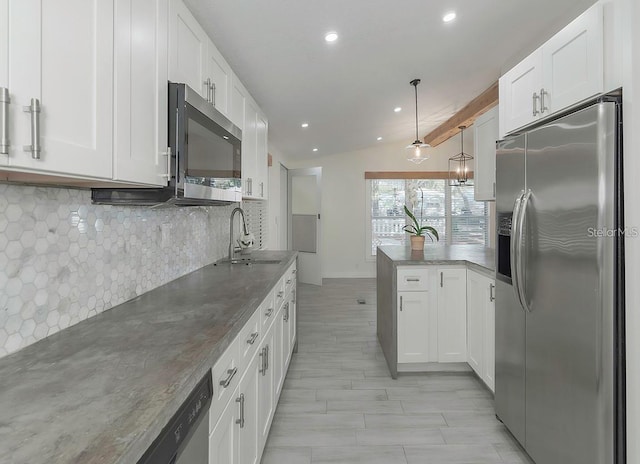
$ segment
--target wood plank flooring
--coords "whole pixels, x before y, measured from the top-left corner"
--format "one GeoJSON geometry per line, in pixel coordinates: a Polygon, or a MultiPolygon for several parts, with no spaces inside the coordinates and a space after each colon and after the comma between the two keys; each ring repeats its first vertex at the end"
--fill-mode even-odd
{"type": "Polygon", "coordinates": [[[391,379],[375,334],[375,279],[326,279],[322,287],[299,285],[299,351],[293,356],[261,464],[532,464],[504,427],[495,417],[492,396],[473,375],[449,373],[406,374],[395,380],[391,379]],[[366,304],[357,304],[357,298],[365,298],[366,304]]]}

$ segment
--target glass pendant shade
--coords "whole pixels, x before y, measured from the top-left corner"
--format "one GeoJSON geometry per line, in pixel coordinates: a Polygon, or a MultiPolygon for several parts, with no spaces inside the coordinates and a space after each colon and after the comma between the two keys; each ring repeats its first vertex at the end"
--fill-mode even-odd
{"type": "Polygon", "coordinates": [[[453,186],[467,185],[471,184],[471,178],[470,161],[474,159],[472,156],[464,152],[464,130],[467,126],[460,126],[461,132],[461,152],[458,154],[450,158],[448,162],[449,166],[448,172],[449,174],[449,184],[453,186]]]}
{"type": "Polygon", "coordinates": [[[420,83],[420,79],[415,79],[410,82],[410,85],[414,86],[415,92],[415,101],[416,115],[415,119],[416,131],[416,137],[415,141],[406,147],[407,153],[407,160],[417,164],[421,163],[430,158],[425,150],[431,146],[419,140],[418,121],[418,110],[417,89],[417,85],[420,83]]]}

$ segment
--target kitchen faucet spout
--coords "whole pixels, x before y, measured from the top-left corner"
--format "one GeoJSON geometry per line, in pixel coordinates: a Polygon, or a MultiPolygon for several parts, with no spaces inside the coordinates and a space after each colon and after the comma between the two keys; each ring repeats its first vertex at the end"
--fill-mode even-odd
{"type": "Polygon", "coordinates": [[[230,222],[230,232],[229,255],[229,260],[231,261],[236,250],[236,248],[234,245],[234,218],[237,213],[239,213],[241,217],[244,235],[248,235],[247,225],[245,217],[244,212],[240,207],[235,207],[231,213],[230,222]]]}

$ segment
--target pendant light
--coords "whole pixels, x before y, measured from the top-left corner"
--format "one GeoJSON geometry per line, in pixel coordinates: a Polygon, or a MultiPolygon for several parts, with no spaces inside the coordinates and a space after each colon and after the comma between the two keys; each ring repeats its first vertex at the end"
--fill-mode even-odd
{"type": "Polygon", "coordinates": [[[469,155],[464,152],[464,131],[467,126],[459,126],[461,139],[461,149],[460,153],[450,158],[449,159],[449,184],[453,186],[470,185],[469,178],[470,173],[469,168],[469,162],[473,160],[473,156],[469,155]]]}
{"type": "Polygon", "coordinates": [[[410,85],[414,86],[415,92],[415,101],[416,115],[415,119],[416,131],[416,138],[414,142],[406,147],[408,151],[407,159],[415,164],[419,164],[428,159],[429,157],[426,152],[426,148],[431,146],[425,143],[424,143],[419,139],[418,122],[418,106],[417,89],[417,85],[421,82],[420,79],[415,79],[410,82],[410,85]]]}

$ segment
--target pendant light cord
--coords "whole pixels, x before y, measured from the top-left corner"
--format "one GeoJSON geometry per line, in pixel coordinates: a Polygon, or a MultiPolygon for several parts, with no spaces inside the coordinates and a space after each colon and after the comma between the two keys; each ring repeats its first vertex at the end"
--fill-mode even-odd
{"type": "Polygon", "coordinates": [[[415,92],[415,101],[416,127],[416,143],[419,139],[418,120],[418,109],[417,90],[417,86],[419,82],[416,82],[414,86],[415,92]]]}

